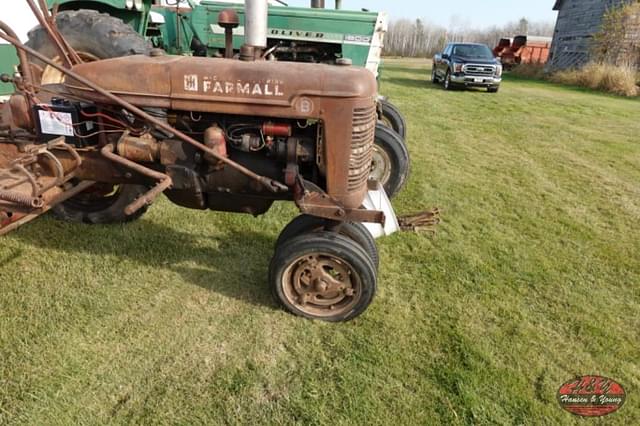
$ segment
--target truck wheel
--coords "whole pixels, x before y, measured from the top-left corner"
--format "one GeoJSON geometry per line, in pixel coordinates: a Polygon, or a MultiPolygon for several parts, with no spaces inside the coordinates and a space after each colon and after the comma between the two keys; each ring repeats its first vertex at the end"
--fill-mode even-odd
{"type": "Polygon", "coordinates": [[[389,128],[393,129],[404,141],[406,138],[406,130],[407,126],[403,115],[396,106],[389,102],[384,99],[381,103],[382,110],[382,114],[380,122],[389,128]]]}
{"type": "Polygon", "coordinates": [[[375,267],[362,247],[346,237],[333,233],[322,232],[318,233],[301,235],[290,240],[285,244],[277,248],[270,266],[269,276],[271,288],[275,298],[286,310],[296,315],[311,319],[333,322],[348,321],[363,313],[372,302],[377,288],[377,276],[375,267]]]}
{"type": "Polygon", "coordinates": [[[451,74],[450,70],[448,70],[445,77],[444,82],[444,89],[447,90],[452,90],[454,89],[454,85],[451,80],[451,74]]]}
{"type": "MultiPolygon", "coordinates": [[[[93,10],[79,10],[75,11],[63,11],[57,14],[56,19],[57,28],[82,59],[86,62],[138,54],[148,54],[151,48],[150,44],[131,27],[119,19],[93,10]]],[[[110,186],[101,186],[97,191],[95,186],[83,193],[53,208],[53,212],[58,218],[69,221],[100,224],[121,223],[135,220],[142,216],[147,209],[142,209],[132,216],[125,216],[124,208],[139,197],[148,188],[138,185],[130,185],[110,186]]],[[[61,64],[63,61],[43,28],[38,27],[29,32],[28,46],[61,64]]],[[[58,84],[64,82],[64,74],[32,57],[33,62],[43,68],[41,84],[58,84]]]]}
{"type": "MultiPolygon", "coordinates": [[[[295,237],[306,234],[321,232],[326,232],[326,220],[322,218],[306,215],[300,215],[292,220],[281,232],[276,243],[276,249],[295,237]]],[[[359,244],[367,253],[377,269],[379,265],[379,254],[375,240],[369,231],[361,223],[345,222],[339,228],[337,233],[359,244]]]]}
{"type": "Polygon", "coordinates": [[[410,159],[408,150],[405,143],[396,133],[382,125],[378,125],[376,128],[372,165],[370,179],[375,180],[381,183],[389,197],[392,198],[399,193],[408,180],[410,172],[410,159]]]}
{"type": "Polygon", "coordinates": [[[435,64],[432,68],[431,77],[431,82],[434,84],[438,84],[439,82],[436,71],[435,64]]]}
{"type": "Polygon", "coordinates": [[[490,87],[486,90],[490,93],[497,93],[499,91],[499,87],[490,87]]]}

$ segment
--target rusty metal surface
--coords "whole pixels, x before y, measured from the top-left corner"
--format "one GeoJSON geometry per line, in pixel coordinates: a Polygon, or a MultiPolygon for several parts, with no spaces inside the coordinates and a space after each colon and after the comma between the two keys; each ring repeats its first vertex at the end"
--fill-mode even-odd
{"type": "Polygon", "coordinates": [[[282,285],[283,293],[288,302],[309,314],[321,316],[331,315],[333,316],[351,312],[362,297],[362,278],[352,266],[337,256],[321,252],[307,254],[293,262],[290,267],[286,269],[282,277],[282,285]]]}
{"type": "Polygon", "coordinates": [[[25,95],[21,94],[15,94],[10,97],[8,104],[9,103],[11,119],[10,125],[15,128],[32,129],[34,125],[31,107],[32,105],[25,95]]]}
{"type": "MultiPolygon", "coordinates": [[[[207,129],[204,134],[204,144],[214,151],[218,153],[218,155],[224,157],[228,157],[225,134],[223,129],[216,125],[208,128],[207,129]]],[[[220,166],[220,164],[217,159],[205,153],[205,160],[212,164],[220,166]]]]}
{"type": "Polygon", "coordinates": [[[338,200],[325,193],[315,185],[309,182],[303,181],[300,188],[298,190],[299,194],[295,199],[296,204],[302,213],[331,220],[374,223],[384,224],[386,219],[383,211],[368,210],[361,208],[351,208],[347,207],[338,200]]]}
{"type": "Polygon", "coordinates": [[[54,206],[63,202],[85,191],[95,184],[95,182],[89,181],[85,181],[66,191],[60,188],[56,188],[50,192],[46,198],[46,202],[42,208],[26,212],[22,211],[14,212],[9,216],[7,213],[0,210],[0,236],[4,235],[33,220],[50,210],[54,206]]]}
{"type": "MultiPolygon", "coordinates": [[[[375,125],[375,112],[377,84],[372,74],[366,70],[346,67],[342,68],[316,64],[265,62],[246,62],[221,59],[165,56],[156,58],[133,56],[79,65],[73,70],[89,81],[100,81],[102,86],[127,101],[143,107],[158,107],[178,110],[308,120],[318,120],[324,123],[324,137],[327,192],[349,208],[358,208],[366,193],[366,180],[363,163],[369,154],[359,151],[366,147],[362,145],[352,150],[352,138],[359,137],[358,144],[373,144],[373,135],[367,132],[368,128],[361,128],[362,133],[354,133],[353,123],[362,120],[362,111],[372,111],[370,119],[360,125],[375,125]],[[349,183],[351,169],[347,157],[359,163],[358,172],[349,183]],[[121,79],[120,69],[132,70],[128,79],[121,79]]],[[[71,78],[66,84],[71,93],[98,102],[110,102],[106,97],[71,78]]]]}
{"type": "MultiPolygon", "coordinates": [[[[178,138],[206,153],[210,154],[221,162],[237,170],[260,183],[274,193],[288,191],[288,188],[283,184],[275,180],[259,175],[227,158],[221,157],[214,151],[210,149],[205,145],[173,127],[167,123],[154,117],[143,110],[139,107],[114,94],[73,71],[66,69],[34,50],[24,45],[18,40],[0,32],[0,38],[1,38],[11,43],[19,49],[24,51],[37,58],[56,69],[60,71],[86,88],[95,92],[105,99],[123,108],[132,114],[142,119],[158,128],[176,136],[178,138]]],[[[98,61],[97,63],[101,63],[104,61],[98,61]]],[[[160,57],[152,59],[159,59],[160,57]]]]}
{"type": "MultiPolygon", "coordinates": [[[[143,122],[203,152],[207,160],[221,170],[215,178],[222,182],[234,176],[233,171],[250,181],[244,184],[254,192],[245,197],[257,197],[256,205],[267,205],[275,199],[294,199],[302,212],[330,219],[384,223],[384,214],[359,209],[367,190],[367,178],[374,135],[377,84],[372,74],[365,70],[299,63],[245,62],[222,59],[175,57],[161,55],[153,57],[135,56],[76,65],[70,70],[22,44],[0,22],[0,37],[15,45],[22,54],[28,54],[67,75],[65,89],[75,98],[105,106],[116,106],[122,108],[143,122]],[[326,191],[316,186],[310,189],[302,186],[297,164],[297,147],[291,143],[286,185],[274,178],[277,174],[259,174],[253,171],[265,169],[248,167],[227,155],[224,131],[213,126],[204,133],[204,143],[177,129],[166,121],[149,114],[147,107],[178,111],[269,118],[262,128],[266,135],[291,136],[291,124],[279,124],[278,119],[299,120],[303,123],[319,123],[318,155],[322,157],[322,170],[326,172],[326,191]],[[260,187],[272,192],[265,197],[260,187]]],[[[40,154],[51,171],[49,181],[38,176],[39,193],[29,197],[1,187],[0,199],[32,208],[38,203],[33,197],[44,196],[43,210],[50,207],[46,202],[53,194],[68,193],[72,188],[62,186],[74,177],[79,180],[136,183],[154,181],[156,186],[125,209],[130,214],[150,203],[173,183],[169,173],[178,170],[163,152],[172,151],[170,141],[131,136],[125,132],[118,143],[101,135],[99,147],[76,150],[67,146],[49,147],[40,154]],[[167,167],[167,175],[137,163],[155,163],[167,167]]],[[[17,95],[13,100],[10,122],[25,128],[34,127],[26,118],[31,104],[35,102],[35,90],[55,94],[61,87],[39,87],[19,81],[18,89],[27,96],[17,95]]],[[[249,205],[240,200],[241,194],[227,194],[235,206],[249,205]]],[[[34,187],[34,179],[30,178],[19,184],[34,187]]],[[[52,38],[56,38],[56,28],[50,28],[52,38]]],[[[76,62],[67,50],[69,62],[76,62]]],[[[30,71],[30,66],[25,62],[23,68],[30,71]]],[[[210,206],[220,205],[209,199],[210,206]]],[[[25,216],[38,213],[22,212],[25,216]]],[[[63,38],[59,48],[65,48],[63,38]]]]}
{"type": "MultiPolygon", "coordinates": [[[[20,69],[22,76],[23,81],[25,82],[27,86],[32,85],[34,81],[31,69],[26,52],[17,48],[17,52],[20,63],[20,69]]],[[[16,33],[7,25],[4,22],[0,21],[0,31],[7,35],[11,39],[18,40],[16,33]]],[[[12,44],[10,40],[4,39],[12,44]]]]}
{"type": "Polygon", "coordinates": [[[157,140],[148,134],[143,137],[134,137],[127,134],[122,136],[117,145],[117,149],[118,155],[134,162],[149,163],[157,161],[160,157],[160,147],[157,140]]]}
{"type": "Polygon", "coordinates": [[[404,216],[398,218],[399,225],[403,231],[418,232],[435,232],[435,228],[441,221],[441,211],[437,208],[433,208],[433,209],[418,213],[404,216]]]}
{"type": "MultiPolygon", "coordinates": [[[[150,190],[125,208],[125,212],[128,216],[133,214],[142,208],[149,205],[163,192],[172,186],[172,179],[168,175],[153,170],[122,157],[118,155],[114,154],[115,147],[111,143],[102,148],[101,153],[112,162],[120,164],[140,174],[148,177],[157,181],[156,185],[150,190]]],[[[124,138],[128,136],[125,132],[124,138]]]]}
{"type": "Polygon", "coordinates": [[[225,9],[220,12],[218,19],[218,25],[225,29],[225,58],[229,59],[233,58],[234,53],[233,46],[233,29],[238,27],[240,23],[239,17],[237,12],[233,9],[225,9]]]}
{"type": "Polygon", "coordinates": [[[10,104],[7,102],[0,102],[0,131],[10,129],[11,125],[9,124],[11,123],[10,104]]]}
{"type": "Polygon", "coordinates": [[[34,145],[26,141],[19,145],[9,143],[0,136],[0,235],[25,223],[46,212],[67,195],[72,196],[75,186],[68,183],[74,178],[82,163],[80,155],[61,138],[45,144],[34,145]],[[60,161],[60,155],[69,157],[66,161],[60,161]]]}

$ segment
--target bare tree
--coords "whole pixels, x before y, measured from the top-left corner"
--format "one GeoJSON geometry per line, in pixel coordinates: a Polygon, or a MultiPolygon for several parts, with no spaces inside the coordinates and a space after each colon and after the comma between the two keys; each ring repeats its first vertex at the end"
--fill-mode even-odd
{"type": "Polygon", "coordinates": [[[471,28],[470,24],[459,17],[453,17],[448,28],[434,24],[422,19],[411,20],[403,19],[391,22],[385,44],[385,54],[395,56],[418,57],[430,57],[442,48],[448,42],[475,42],[487,44],[491,47],[495,46],[500,38],[521,35],[552,36],[555,26],[553,22],[533,22],[524,18],[518,21],[509,23],[500,27],[496,26],[480,29],[471,28]]]}

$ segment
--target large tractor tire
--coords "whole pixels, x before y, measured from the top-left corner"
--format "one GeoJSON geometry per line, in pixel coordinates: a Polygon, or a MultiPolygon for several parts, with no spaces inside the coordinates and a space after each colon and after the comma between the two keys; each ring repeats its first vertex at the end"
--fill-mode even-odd
{"type": "MultiPolygon", "coordinates": [[[[91,10],[79,10],[77,11],[63,11],[57,14],[56,19],[57,28],[71,47],[78,53],[82,60],[86,62],[139,54],[148,54],[152,46],[131,27],[119,19],[91,10]]],[[[97,224],[123,223],[139,219],[146,211],[146,207],[129,216],[124,213],[124,208],[149,189],[141,185],[97,185],[54,208],[53,213],[62,220],[97,224]]],[[[64,63],[44,28],[36,27],[29,34],[28,46],[58,63],[64,63]]],[[[34,63],[42,68],[41,84],[59,84],[64,82],[64,74],[35,58],[30,58],[34,63]]]]}

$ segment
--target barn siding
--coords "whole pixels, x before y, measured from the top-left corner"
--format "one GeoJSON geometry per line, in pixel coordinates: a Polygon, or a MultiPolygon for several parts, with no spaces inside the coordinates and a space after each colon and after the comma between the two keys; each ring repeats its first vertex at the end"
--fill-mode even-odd
{"type": "Polygon", "coordinates": [[[579,67],[587,63],[590,57],[591,42],[601,26],[603,17],[607,10],[636,0],[559,0],[555,6],[559,13],[551,49],[551,58],[548,64],[548,71],[579,67]]]}

